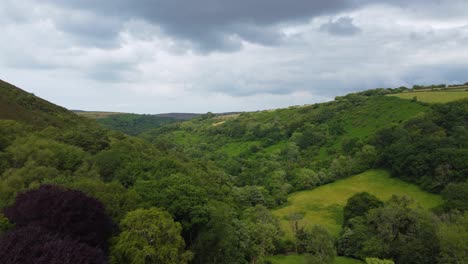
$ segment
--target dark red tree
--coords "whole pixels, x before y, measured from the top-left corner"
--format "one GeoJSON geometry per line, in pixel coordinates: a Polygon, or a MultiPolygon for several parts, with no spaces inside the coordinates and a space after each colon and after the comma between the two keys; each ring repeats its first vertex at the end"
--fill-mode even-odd
{"type": "Polygon", "coordinates": [[[77,242],[69,239],[62,239],[59,235],[50,233],[46,229],[36,226],[29,226],[11,231],[0,238],[0,263],[5,264],[23,264],[27,263],[42,264],[105,264],[106,260],[102,250],[90,246],[86,244],[77,242]]]}
{"type": "Polygon", "coordinates": [[[4,215],[19,228],[31,225],[43,227],[52,233],[56,233],[62,237],[67,237],[82,243],[85,243],[93,247],[99,247],[106,251],[107,249],[107,241],[111,233],[112,225],[110,218],[105,214],[104,207],[98,200],[88,197],[83,193],[79,191],[66,189],[50,185],[43,185],[38,189],[32,190],[19,194],[16,199],[15,203],[4,211],[4,215]]]}

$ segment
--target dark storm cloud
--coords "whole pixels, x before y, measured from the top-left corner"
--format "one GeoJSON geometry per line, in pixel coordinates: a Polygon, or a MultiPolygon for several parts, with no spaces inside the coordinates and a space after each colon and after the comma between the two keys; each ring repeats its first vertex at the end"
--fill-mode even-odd
{"type": "Polygon", "coordinates": [[[335,20],[331,20],[320,27],[321,30],[330,33],[328,34],[343,36],[351,36],[356,34],[360,32],[360,28],[359,28],[353,24],[353,19],[349,17],[341,17],[335,20]]]}
{"type": "MultiPolygon", "coordinates": [[[[353,7],[350,1],[340,0],[315,1],[307,0],[286,1],[282,0],[258,0],[254,1],[248,0],[231,1],[207,0],[192,1],[178,0],[142,0],[138,1],[126,0],[47,0],[58,6],[95,13],[97,17],[111,18],[115,20],[125,21],[133,19],[141,20],[160,26],[165,33],[173,37],[191,41],[196,49],[203,52],[215,50],[228,51],[237,50],[242,47],[241,40],[267,45],[279,44],[284,36],[275,25],[282,23],[302,20],[325,14],[332,14],[353,7]]],[[[77,28],[74,24],[62,28],[70,29],[77,34],[94,34],[99,31],[101,21],[97,20],[96,22],[89,21],[88,27],[79,24],[77,28]]],[[[115,28],[108,28],[108,32],[118,32],[119,23],[111,25],[115,28]]],[[[107,34],[97,34],[103,38],[110,38],[107,34]]]]}

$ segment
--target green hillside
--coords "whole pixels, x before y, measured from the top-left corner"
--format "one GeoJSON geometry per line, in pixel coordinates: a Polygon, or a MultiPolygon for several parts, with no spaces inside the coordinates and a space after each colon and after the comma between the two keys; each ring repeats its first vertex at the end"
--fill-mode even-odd
{"type": "MultiPolygon", "coordinates": [[[[35,258],[20,248],[25,245],[43,246],[38,240],[57,245],[68,239],[67,243],[85,245],[73,248],[85,256],[96,254],[112,263],[128,263],[140,256],[157,259],[169,252],[177,263],[211,264],[222,263],[291,263],[303,261],[304,257],[330,261],[336,253],[335,263],[358,263],[354,259],[364,259],[369,256],[392,259],[397,263],[453,263],[466,253],[468,178],[468,99],[442,104],[428,104],[384,95],[394,90],[377,89],[342,96],[331,102],[277,110],[219,115],[208,113],[189,120],[166,124],[135,137],[98,125],[95,120],[84,118],[5,83],[0,85],[0,260],[16,258],[15,252],[25,252],[25,256],[35,258]],[[292,235],[290,221],[284,218],[292,213],[303,213],[303,217],[292,235]],[[421,207],[411,203],[403,195],[411,196],[421,207]]],[[[124,116],[119,129],[135,134],[151,126],[134,116],[124,116]]]]}
{"type": "Polygon", "coordinates": [[[424,208],[430,209],[442,204],[442,198],[438,195],[428,193],[422,190],[417,186],[392,177],[387,171],[379,170],[370,170],[363,173],[322,186],[312,190],[297,192],[289,196],[287,205],[279,209],[273,211],[273,214],[279,217],[284,232],[290,237],[292,236],[290,223],[287,216],[296,213],[302,213],[305,217],[300,221],[302,225],[307,226],[318,224],[327,228],[333,235],[337,236],[341,229],[343,223],[342,216],[342,210],[348,199],[353,195],[360,192],[367,192],[376,196],[380,199],[384,201],[388,200],[392,195],[405,196],[411,197],[418,204],[424,208]]]}
{"type": "Polygon", "coordinates": [[[68,125],[80,122],[78,116],[64,108],[51,103],[8,83],[0,80],[0,119],[20,121],[31,125],[43,127],[50,125],[58,126],[62,127],[68,125]]]}

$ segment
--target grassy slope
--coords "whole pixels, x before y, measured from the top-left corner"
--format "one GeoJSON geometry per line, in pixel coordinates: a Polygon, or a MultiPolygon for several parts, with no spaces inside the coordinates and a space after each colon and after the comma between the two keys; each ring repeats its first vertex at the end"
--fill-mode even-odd
{"type": "MultiPolygon", "coordinates": [[[[282,126],[291,122],[291,118],[307,120],[321,111],[329,108],[328,104],[337,104],[337,102],[317,105],[320,106],[293,107],[271,111],[265,111],[220,117],[211,118],[206,120],[191,120],[181,123],[179,128],[174,131],[160,135],[154,136],[148,133],[142,137],[150,141],[157,137],[162,137],[178,145],[182,145],[198,143],[202,143],[210,145],[216,145],[215,151],[228,154],[229,157],[234,157],[247,150],[259,141],[246,141],[242,139],[233,138],[220,135],[216,137],[205,132],[214,127],[222,129],[232,120],[237,120],[242,123],[247,124],[269,124],[276,123],[282,126]],[[190,136],[196,138],[196,140],[190,140],[190,136]]],[[[353,111],[348,111],[339,113],[330,120],[344,124],[345,134],[334,138],[330,138],[328,143],[320,149],[317,158],[321,160],[328,158],[327,152],[330,148],[339,149],[344,138],[358,138],[365,139],[379,129],[403,122],[417,115],[427,111],[428,107],[417,103],[395,97],[377,96],[368,99],[364,104],[354,107],[353,111]]],[[[260,153],[269,153],[278,152],[287,142],[285,139],[275,142],[260,153]]]]}
{"type": "Polygon", "coordinates": [[[49,125],[61,127],[76,123],[81,121],[80,117],[64,108],[51,103],[8,83],[0,80],[0,119],[6,119],[13,120],[40,127],[44,127],[49,125]]]}
{"type": "MultiPolygon", "coordinates": [[[[305,263],[305,259],[304,255],[290,255],[286,256],[282,255],[279,255],[270,257],[266,258],[274,264],[303,264],[305,263]]],[[[335,264],[359,264],[363,263],[362,261],[344,257],[336,257],[334,263],[335,264]]]]}
{"type": "Polygon", "coordinates": [[[417,100],[424,102],[431,103],[445,103],[465,98],[468,98],[468,91],[428,91],[426,92],[411,92],[395,94],[391,95],[405,99],[413,99],[413,97],[417,97],[417,100]]]}
{"type": "Polygon", "coordinates": [[[290,195],[287,206],[281,208],[273,211],[274,214],[280,218],[282,227],[288,237],[292,236],[289,221],[285,220],[286,215],[296,212],[301,212],[305,213],[305,218],[301,220],[301,224],[308,226],[315,224],[321,225],[328,229],[333,235],[338,235],[341,229],[342,219],[342,209],[349,197],[356,193],[366,191],[376,196],[382,200],[388,200],[393,194],[410,196],[420,205],[424,208],[432,208],[442,203],[442,200],[440,196],[428,193],[421,190],[415,185],[407,183],[395,178],[391,178],[388,172],[383,170],[370,170],[361,174],[331,183],[317,188],[313,190],[298,192],[290,195]]]}

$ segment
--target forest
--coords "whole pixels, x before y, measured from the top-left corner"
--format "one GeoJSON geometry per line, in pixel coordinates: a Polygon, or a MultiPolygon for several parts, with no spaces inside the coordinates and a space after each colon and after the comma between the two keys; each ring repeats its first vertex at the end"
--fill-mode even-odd
{"type": "Polygon", "coordinates": [[[428,263],[451,264],[468,263],[468,99],[464,98],[446,103],[429,103],[389,96],[407,89],[376,89],[340,96],[329,102],[274,110],[220,115],[208,113],[183,121],[158,121],[156,128],[146,123],[150,117],[134,128],[134,116],[119,117],[129,124],[118,130],[114,130],[41,99],[1,80],[0,85],[0,263],[71,263],[197,264],[226,263],[277,263],[278,258],[298,255],[304,263],[388,263],[407,264],[428,263]],[[305,222],[306,211],[279,216],[274,212],[291,204],[290,195],[303,191],[314,191],[375,169],[382,171],[425,194],[440,198],[440,202],[430,208],[420,205],[425,202],[400,193],[383,200],[373,193],[381,190],[360,191],[345,197],[345,204],[337,209],[337,233],[318,223],[305,222]]]}

